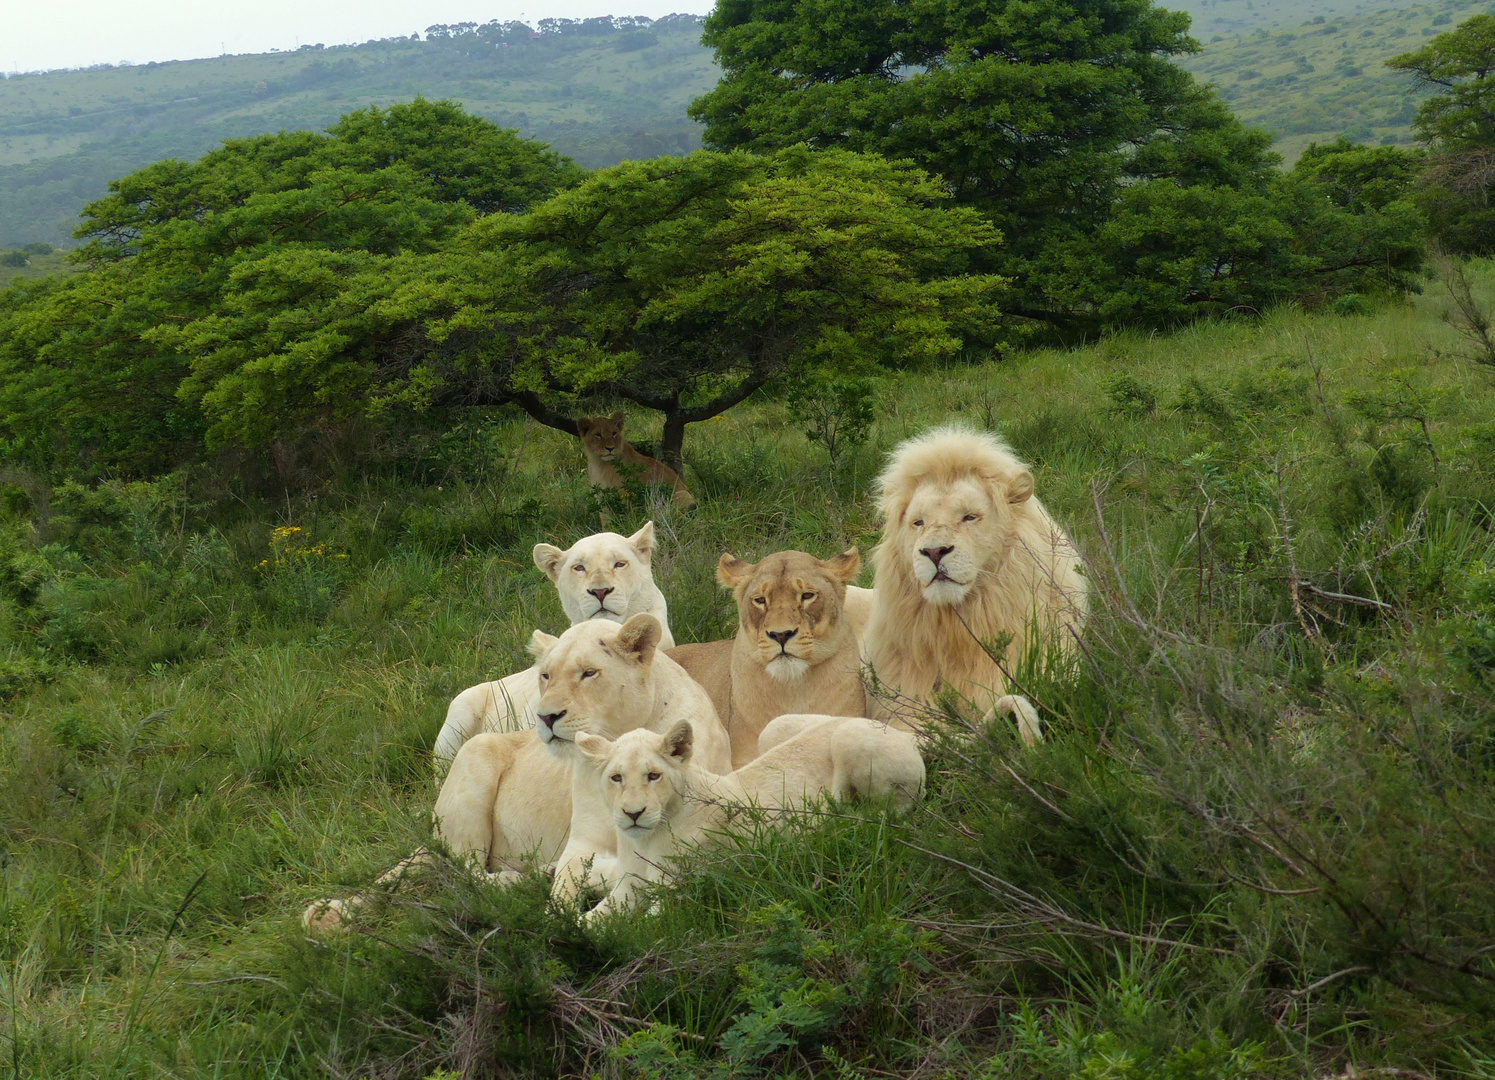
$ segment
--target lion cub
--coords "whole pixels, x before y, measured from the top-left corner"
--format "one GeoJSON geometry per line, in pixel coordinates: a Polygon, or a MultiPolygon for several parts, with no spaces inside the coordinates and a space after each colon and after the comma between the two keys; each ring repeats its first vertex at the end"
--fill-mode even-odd
{"type": "Polygon", "coordinates": [[[865,718],[800,715],[776,719],[769,731],[784,736],[749,764],[726,775],[715,774],[693,761],[694,730],[688,721],[678,722],[663,735],[641,728],[612,741],[597,735],[577,734],[574,746],[589,766],[616,831],[616,882],[602,902],[587,915],[588,921],[627,906],[642,883],[661,880],[664,864],[685,844],[700,841],[708,831],[718,829],[732,806],[752,806],[773,810],[797,808],[824,794],[840,800],[855,794],[873,798],[889,797],[905,806],[922,794],[926,772],[914,735],[865,718]]]}
{"type": "Polygon", "coordinates": [[[678,474],[669,466],[636,450],[624,437],[625,416],[620,410],[607,417],[584,417],[576,419],[577,431],[587,459],[588,476],[594,485],[622,489],[625,481],[617,466],[641,470],[643,482],[649,485],[669,486],[673,489],[673,503],[683,508],[695,505],[695,501],[678,474]]]}

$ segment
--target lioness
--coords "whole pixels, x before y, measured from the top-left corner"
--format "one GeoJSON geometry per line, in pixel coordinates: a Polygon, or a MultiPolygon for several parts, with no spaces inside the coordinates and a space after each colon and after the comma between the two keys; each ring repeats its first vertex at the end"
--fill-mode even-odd
{"type": "MultiPolygon", "coordinates": [[[[628,538],[608,531],[585,537],[565,551],[545,542],[533,548],[534,563],[555,585],[570,625],[599,619],[620,624],[632,614],[647,612],[657,617],[662,627],[662,647],[674,646],[668,623],[667,603],[651,576],[655,534],[652,520],[628,538]]],[[[477,733],[527,730],[534,725],[534,704],[538,697],[535,667],[465,689],[452,700],[444,724],[433,749],[433,763],[439,775],[449,765],[459,748],[477,733]]]]}
{"type": "Polygon", "coordinates": [[[1008,638],[1005,662],[1018,664],[1035,628],[1040,638],[1070,649],[1070,634],[1085,618],[1086,585],[1076,547],[1034,496],[1033,474],[1007,447],[993,436],[950,425],[907,441],[895,449],[879,481],[884,536],[874,551],[874,600],[863,650],[880,681],[904,699],[883,707],[911,723],[909,703],[926,700],[942,686],[950,686],[982,708],[1016,711],[1021,735],[1030,744],[1038,739],[1037,716],[1025,699],[1005,694],[1005,677],[977,639],[1008,638]]]}
{"type": "Polygon", "coordinates": [[[906,805],[922,793],[926,772],[914,735],[861,717],[793,716],[781,718],[797,732],[749,764],[723,777],[693,760],[693,731],[690,722],[679,722],[663,735],[638,729],[612,741],[594,735],[577,736],[576,746],[591,768],[577,767],[577,775],[587,773],[606,808],[616,832],[615,882],[605,899],[587,916],[591,920],[628,905],[641,883],[660,880],[663,867],[683,844],[700,841],[704,832],[718,828],[730,806],[753,806],[766,809],[795,809],[823,794],[841,800],[854,794],[875,798],[888,796],[906,805]]]}
{"type": "Polygon", "coordinates": [[[815,713],[862,717],[867,710],[861,677],[857,634],[845,611],[848,583],[856,578],[860,565],[860,554],[854,547],[825,562],[798,550],[777,552],[752,565],[725,552],[720,558],[717,575],[721,585],[734,591],[740,625],[734,639],[678,646],[668,653],[707,690],[731,736],[733,765],[740,768],[756,756],[760,730],[773,718],[788,713],[815,713]]]}
{"type": "MultiPolygon", "coordinates": [[[[512,870],[516,858],[530,852],[557,865],[554,894],[567,899],[579,889],[612,882],[609,868],[616,860],[615,836],[599,791],[589,777],[573,779],[574,738],[594,733],[613,738],[642,727],[665,732],[686,716],[695,720],[703,762],[725,772],[730,766],[730,742],[705,693],[680,667],[657,650],[663,628],[652,615],[641,612],[621,625],[591,622],[572,627],[558,638],[536,631],[533,640],[539,689],[534,731],[478,734],[461,746],[438,796],[434,813],[436,830],[456,855],[474,858],[487,871],[512,870]]],[[[336,927],[346,913],[368,902],[364,896],[319,902],[308,907],[302,919],[309,929],[326,930],[336,927]]],[[[379,880],[391,881],[427,856],[420,851],[379,880]]]]}
{"type": "Polygon", "coordinates": [[[625,470],[638,469],[644,484],[666,486],[673,488],[672,502],[683,508],[695,505],[694,499],[675,470],[661,462],[636,450],[624,437],[625,416],[621,410],[607,417],[577,418],[576,423],[586,458],[589,478],[594,485],[621,489],[624,485],[624,478],[618,467],[620,463],[625,470]]]}

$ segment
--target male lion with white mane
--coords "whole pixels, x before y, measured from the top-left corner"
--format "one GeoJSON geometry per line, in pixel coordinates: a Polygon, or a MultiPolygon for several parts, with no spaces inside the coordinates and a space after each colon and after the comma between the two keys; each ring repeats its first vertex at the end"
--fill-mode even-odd
{"type": "Polygon", "coordinates": [[[696,760],[692,724],[682,720],[665,733],[637,729],[612,741],[595,735],[578,735],[575,747],[586,760],[577,766],[576,775],[589,774],[616,834],[615,882],[605,899],[587,915],[587,922],[630,904],[640,884],[661,880],[665,864],[686,844],[700,842],[721,826],[729,808],[751,806],[768,811],[799,808],[820,796],[884,798],[906,805],[922,794],[926,771],[914,735],[862,717],[790,715],[774,721],[788,737],[745,766],[723,776],[696,760]]]}
{"type": "MultiPolygon", "coordinates": [[[[564,611],[572,626],[596,619],[621,624],[629,617],[642,611],[653,615],[662,626],[661,647],[668,649],[675,645],[668,624],[667,602],[653,580],[651,564],[656,534],[651,520],[630,537],[604,531],[584,538],[565,551],[545,542],[533,548],[534,563],[556,587],[564,611]]],[[[476,733],[527,730],[534,726],[534,704],[538,696],[535,666],[464,690],[453,699],[433,749],[433,763],[439,775],[449,765],[461,746],[476,733]]]]}
{"type": "Polygon", "coordinates": [[[1086,588],[1077,551],[1065,531],[1053,521],[1035,496],[1032,474],[1010,449],[996,438],[961,426],[947,426],[908,440],[895,449],[878,483],[885,535],[874,551],[874,599],[863,650],[879,680],[899,697],[885,706],[903,722],[913,722],[907,701],[924,701],[947,685],[983,709],[1015,712],[1023,739],[1030,744],[1040,739],[1036,714],[1027,700],[1006,694],[1006,679],[980,641],[1007,637],[1006,664],[1019,663],[1035,629],[1039,638],[1069,649],[1068,634],[1084,620],[1086,588]]]}

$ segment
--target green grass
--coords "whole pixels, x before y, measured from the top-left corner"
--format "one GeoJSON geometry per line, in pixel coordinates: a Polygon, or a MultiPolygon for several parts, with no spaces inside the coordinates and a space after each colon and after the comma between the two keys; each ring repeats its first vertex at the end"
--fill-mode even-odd
{"type": "Polygon", "coordinates": [[[522,666],[531,628],[560,629],[561,608],[527,554],[539,539],[563,544],[597,527],[576,442],[506,415],[472,417],[372,469],[267,491],[212,473],[91,489],[5,474],[0,752],[0,1067],[27,1076],[426,1076],[441,1068],[474,1075],[911,1075],[1186,1077],[1336,1075],[1386,1066],[1442,1075],[1489,1076],[1492,1034],[1491,731],[1495,603],[1495,377],[1463,357],[1433,289],[1363,316],[1296,311],[906,374],[884,384],[872,440],[833,475],[784,401],[761,397],[689,432],[686,457],[699,508],[640,507],[622,524],[659,523],[658,577],[681,642],[726,635],[735,617],[712,572],[722,549],[748,558],[793,545],[821,555],[877,539],[870,480],[896,441],[950,418],[1001,431],[1034,466],[1040,496],[1085,549],[1097,598],[1083,663],[1016,673],[1046,712],[1050,741],[1026,754],[1006,728],[973,731],[952,702],[953,735],[930,745],[931,794],[903,820],[853,807],[701,857],[653,917],[583,935],[572,913],[547,908],[540,878],[502,892],[444,865],[329,943],[303,939],[297,916],[310,899],[358,889],[429,836],[429,752],[451,694],[522,666]],[[1319,589],[1294,611],[1290,580],[1319,589]]]}

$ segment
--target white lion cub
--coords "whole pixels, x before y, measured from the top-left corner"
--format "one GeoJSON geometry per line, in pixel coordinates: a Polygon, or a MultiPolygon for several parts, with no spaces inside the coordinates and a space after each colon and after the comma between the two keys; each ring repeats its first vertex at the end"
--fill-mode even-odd
{"type": "MultiPolygon", "coordinates": [[[[533,548],[534,564],[554,582],[570,626],[598,619],[621,624],[629,617],[641,612],[653,615],[662,626],[661,648],[674,647],[665,598],[655,584],[651,566],[656,531],[651,520],[629,538],[609,532],[587,536],[565,551],[544,542],[533,548]]],[[[532,666],[515,674],[468,688],[454,698],[433,749],[433,763],[439,775],[448,768],[460,747],[475,734],[525,730],[534,726],[534,705],[538,697],[536,668],[532,666]]]]}
{"type": "Polygon", "coordinates": [[[663,735],[641,728],[612,741],[589,733],[575,736],[575,747],[584,756],[616,832],[617,863],[611,869],[616,882],[604,900],[586,916],[589,921],[629,905],[641,884],[662,878],[663,868],[684,844],[700,841],[706,832],[719,826],[731,806],[750,806],[775,810],[797,808],[823,794],[842,800],[854,794],[875,798],[886,796],[906,805],[922,794],[926,772],[914,735],[865,718],[800,714],[777,719],[764,730],[773,742],[759,758],[724,776],[693,762],[694,733],[690,723],[682,720],[663,735]]]}

